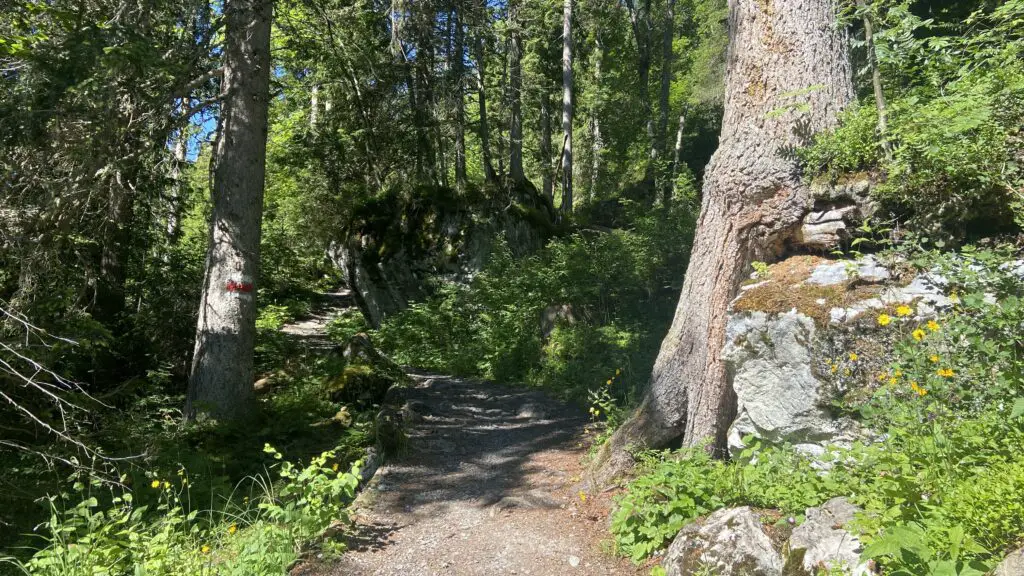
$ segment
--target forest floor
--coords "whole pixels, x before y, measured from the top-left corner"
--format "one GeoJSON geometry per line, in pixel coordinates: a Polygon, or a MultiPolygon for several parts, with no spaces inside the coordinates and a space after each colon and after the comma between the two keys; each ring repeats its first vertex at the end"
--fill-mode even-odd
{"type": "MultiPolygon", "coordinates": [[[[484,381],[411,373],[414,383],[405,393],[408,442],[402,454],[381,467],[353,505],[355,525],[348,539],[348,551],[336,562],[311,562],[298,566],[291,574],[308,576],[433,575],[614,575],[641,574],[640,568],[610,554],[607,524],[611,495],[581,493],[578,489],[585,451],[587,416],[578,408],[553,399],[537,391],[513,388],[484,381]]],[[[319,339],[329,309],[285,330],[303,338],[319,339]]]]}

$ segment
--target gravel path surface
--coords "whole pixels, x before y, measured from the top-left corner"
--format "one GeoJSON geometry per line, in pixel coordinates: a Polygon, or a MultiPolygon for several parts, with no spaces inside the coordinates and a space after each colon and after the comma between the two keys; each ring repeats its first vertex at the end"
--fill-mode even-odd
{"type": "Polygon", "coordinates": [[[586,418],[581,411],[533,391],[519,390],[484,382],[418,374],[415,386],[408,391],[405,412],[411,422],[407,452],[383,466],[356,502],[357,533],[350,539],[350,548],[337,563],[301,567],[295,572],[310,575],[564,575],[640,574],[636,567],[607,553],[607,497],[597,495],[581,497],[576,487],[581,472],[582,436],[586,418]]]}

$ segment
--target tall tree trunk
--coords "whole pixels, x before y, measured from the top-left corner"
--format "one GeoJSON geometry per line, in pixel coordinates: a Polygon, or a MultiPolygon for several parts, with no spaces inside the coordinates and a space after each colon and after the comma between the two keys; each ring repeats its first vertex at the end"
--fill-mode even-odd
{"type": "Polygon", "coordinates": [[[853,98],[846,32],[836,25],[834,0],[772,0],[768,2],[729,0],[730,40],[724,116],[719,147],[708,166],[696,237],[672,327],[663,341],[647,392],[636,412],[614,433],[597,460],[594,481],[603,484],[632,465],[627,446],[661,448],[681,438],[685,445],[696,446],[709,441],[712,449],[724,448],[726,432],[735,411],[735,401],[720,354],[724,343],[727,309],[751,260],[772,260],[808,210],[811,200],[797,163],[785,149],[806,144],[809,135],[835,126],[837,115],[853,98]]]}
{"type": "Polygon", "coordinates": [[[642,110],[645,120],[645,130],[649,147],[649,159],[645,169],[644,182],[649,185],[653,184],[654,176],[654,167],[657,156],[657,147],[654,128],[654,121],[649,91],[650,77],[651,47],[650,0],[644,0],[644,4],[638,9],[634,0],[626,0],[635,41],[637,45],[639,84],[639,94],[642,110]]]}
{"type": "Polygon", "coordinates": [[[678,126],[676,134],[673,156],[669,180],[670,190],[670,194],[674,196],[678,193],[678,187],[677,183],[679,167],[681,160],[683,144],[683,139],[685,131],[686,110],[684,105],[684,110],[680,113],[678,126]]]}
{"type": "Polygon", "coordinates": [[[519,18],[519,4],[518,0],[509,1],[509,25],[510,29],[509,58],[510,134],[509,174],[512,181],[520,184],[525,178],[523,170],[523,132],[521,103],[522,81],[522,70],[521,66],[522,52],[522,42],[519,18]]]}
{"type": "MultiPolygon", "coordinates": [[[[659,117],[656,136],[655,147],[659,158],[666,156],[667,148],[667,138],[669,111],[669,96],[673,72],[673,44],[675,25],[675,0],[666,0],[662,42],[663,52],[659,101],[659,117]]],[[[667,207],[671,204],[672,190],[672,185],[665,172],[662,168],[658,177],[661,181],[663,205],[667,207]]]]}
{"type": "MultiPolygon", "coordinates": [[[[499,115],[498,125],[499,125],[496,144],[497,150],[497,172],[498,178],[503,180],[507,174],[506,169],[506,152],[505,145],[507,141],[506,139],[501,117],[499,115]]],[[[503,104],[506,111],[509,107],[509,74],[508,59],[502,60],[502,71],[499,84],[503,104]]]]}
{"type": "Polygon", "coordinates": [[[541,111],[540,116],[540,129],[541,135],[539,151],[542,177],[542,192],[553,203],[552,129],[552,107],[551,96],[548,89],[543,88],[540,98],[541,111]]]}
{"type": "Polygon", "coordinates": [[[130,223],[133,217],[134,199],[129,183],[135,178],[126,181],[119,171],[109,182],[110,196],[108,218],[103,224],[100,246],[100,258],[94,300],[91,312],[94,317],[110,327],[116,326],[123,320],[126,304],[126,291],[128,250],[131,245],[130,223]]]}
{"type": "MultiPolygon", "coordinates": [[[[479,120],[479,135],[481,142],[481,153],[486,182],[490,184],[496,183],[497,179],[492,160],[490,145],[490,135],[487,106],[486,85],[486,56],[482,32],[477,32],[475,40],[475,57],[477,64],[477,68],[479,120]]],[[[483,9],[486,15],[486,2],[483,9]]]]}
{"type": "Polygon", "coordinates": [[[877,60],[877,55],[874,44],[873,26],[868,8],[863,0],[857,0],[856,4],[862,15],[865,32],[865,42],[867,53],[867,60],[872,74],[872,84],[878,117],[877,122],[878,135],[882,142],[883,149],[888,155],[889,149],[887,139],[887,106],[882,86],[880,71],[877,60]]]}
{"type": "MultiPolygon", "coordinates": [[[[187,160],[187,149],[189,133],[188,126],[182,126],[175,139],[172,154],[173,162],[170,173],[171,185],[168,197],[168,210],[166,218],[166,234],[169,242],[176,243],[180,237],[181,231],[181,217],[186,186],[183,170],[187,160]]],[[[189,107],[186,99],[182,99],[181,107],[183,112],[189,107]]]]}
{"type": "Polygon", "coordinates": [[[563,11],[563,105],[562,124],[564,136],[564,142],[561,160],[562,178],[562,198],[560,208],[563,214],[571,213],[573,206],[573,112],[573,55],[572,34],[573,0],[564,0],[563,11]]]}
{"type": "Polygon", "coordinates": [[[317,129],[319,118],[319,110],[320,106],[319,99],[319,83],[315,83],[311,86],[310,95],[310,108],[309,123],[310,129],[314,131],[317,129]]]}
{"type": "Polygon", "coordinates": [[[591,185],[589,193],[590,198],[595,200],[598,196],[600,181],[600,169],[604,145],[600,121],[603,105],[602,67],[604,54],[604,48],[599,35],[595,43],[594,62],[594,89],[595,95],[591,109],[591,185]]]}
{"type": "Polygon", "coordinates": [[[464,189],[467,183],[466,164],[464,84],[465,69],[463,60],[465,53],[462,8],[460,5],[455,12],[454,49],[452,61],[452,71],[454,79],[455,107],[455,179],[457,188],[464,189]]]}
{"type": "Polygon", "coordinates": [[[265,173],[270,67],[270,40],[273,0],[227,0],[224,10],[225,20],[223,105],[217,144],[210,237],[198,322],[196,342],[185,408],[185,419],[192,420],[201,412],[226,420],[242,418],[249,412],[253,398],[253,363],[256,311],[256,278],[259,272],[261,227],[265,173]]]}

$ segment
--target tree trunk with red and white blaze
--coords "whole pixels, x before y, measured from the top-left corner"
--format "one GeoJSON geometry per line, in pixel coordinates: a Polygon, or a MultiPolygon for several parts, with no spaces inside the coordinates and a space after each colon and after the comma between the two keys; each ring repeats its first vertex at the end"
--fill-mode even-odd
{"type": "Polygon", "coordinates": [[[835,126],[838,113],[853,99],[853,92],[846,31],[836,24],[836,7],[833,0],[729,0],[730,41],[726,83],[726,95],[720,144],[707,169],[696,236],[675,317],[655,363],[648,390],[639,407],[604,446],[594,468],[594,481],[605,484],[632,466],[631,448],[660,448],[682,440],[684,445],[721,449],[735,410],[735,395],[728,384],[722,358],[727,310],[751,261],[775,259],[810,207],[811,199],[791,149],[806,144],[812,134],[835,126]]]}
{"type": "Polygon", "coordinates": [[[228,0],[225,5],[225,31],[223,93],[224,97],[216,153],[211,224],[202,296],[199,311],[196,342],[185,408],[185,419],[192,420],[201,412],[226,421],[247,415],[253,400],[254,367],[253,363],[256,311],[256,279],[259,269],[268,118],[272,0],[228,0]]]}

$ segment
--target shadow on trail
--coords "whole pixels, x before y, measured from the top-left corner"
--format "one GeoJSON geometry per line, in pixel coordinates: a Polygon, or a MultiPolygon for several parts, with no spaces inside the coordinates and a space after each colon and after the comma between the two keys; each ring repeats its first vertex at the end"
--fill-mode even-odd
{"type": "MultiPolygon", "coordinates": [[[[540,392],[514,389],[492,383],[443,377],[419,376],[420,384],[409,391],[407,398],[411,406],[425,413],[410,431],[407,453],[386,466],[376,488],[396,510],[407,514],[438,513],[440,507],[456,502],[468,502],[482,507],[491,506],[511,497],[526,499],[511,502],[509,506],[544,507],[543,497],[522,493],[526,476],[549,475],[549,484],[563,485],[567,479],[558,477],[559,473],[531,460],[531,456],[552,448],[569,446],[581,431],[586,419],[580,410],[549,398],[540,392]]],[[[535,487],[539,484],[535,477],[529,484],[535,487]]]]}

